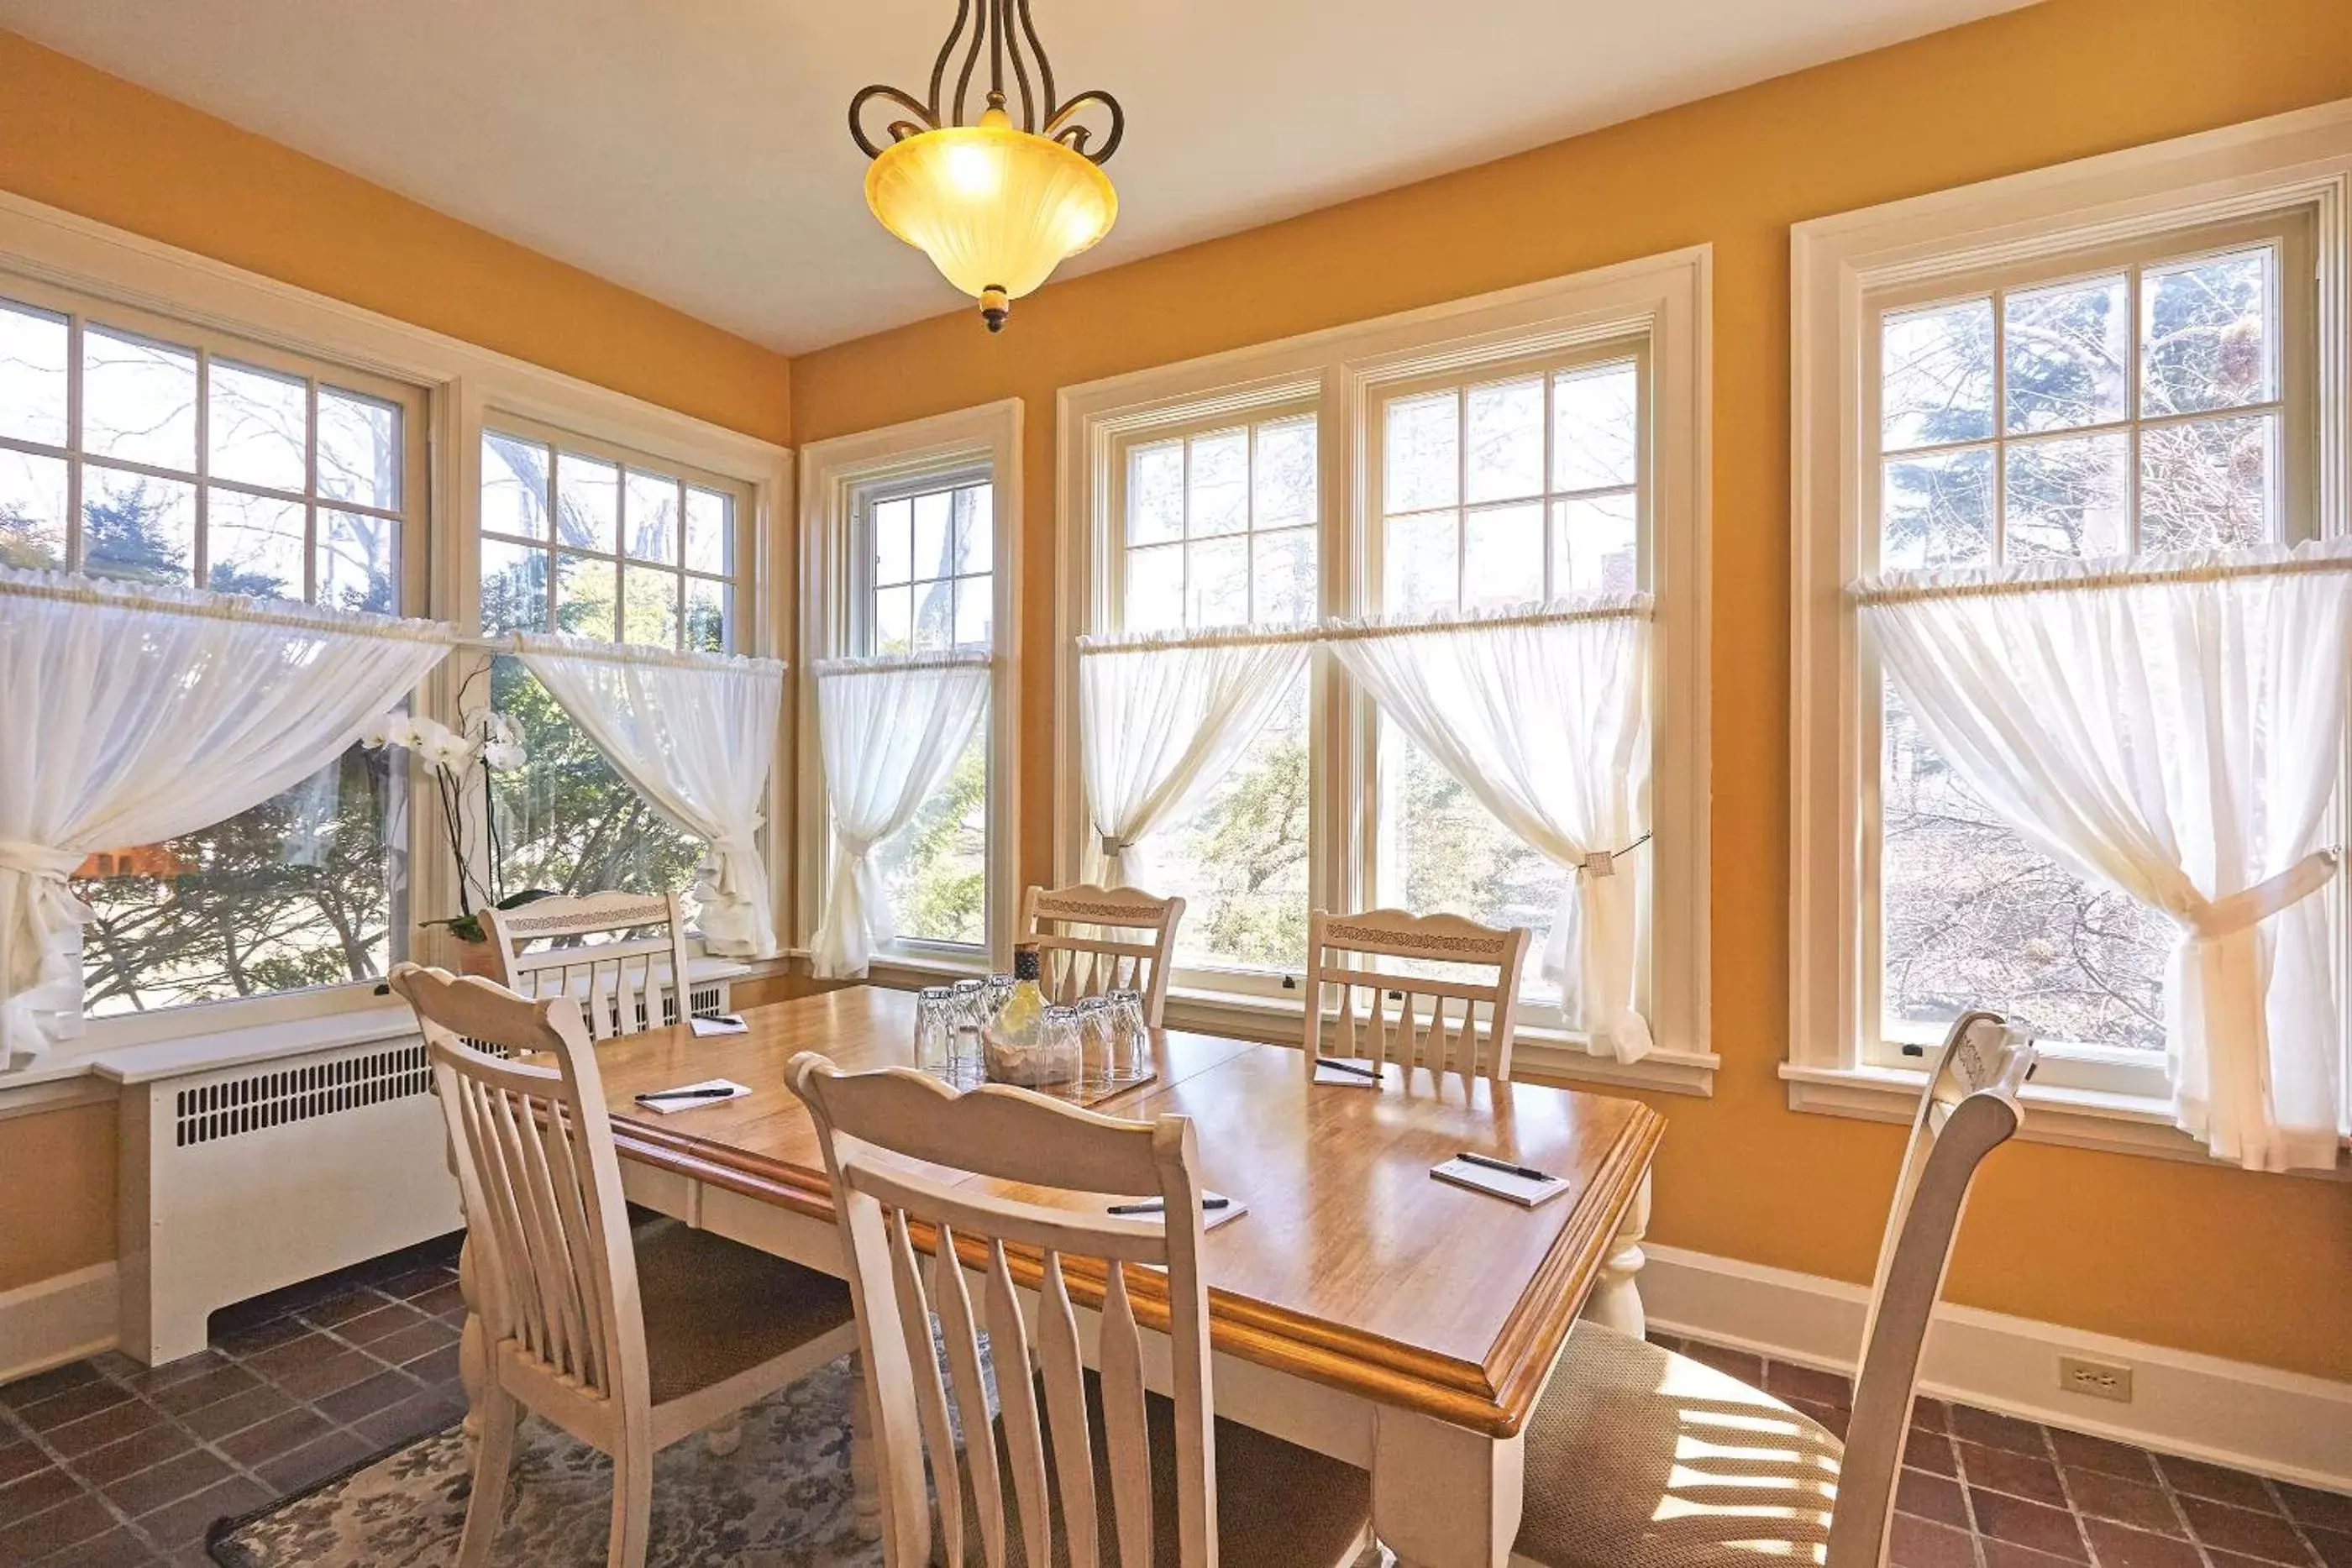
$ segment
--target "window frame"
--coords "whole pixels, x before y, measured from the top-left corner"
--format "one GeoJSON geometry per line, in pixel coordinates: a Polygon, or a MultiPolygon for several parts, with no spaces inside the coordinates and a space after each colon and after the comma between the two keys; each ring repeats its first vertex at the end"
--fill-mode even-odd
{"type": "MultiPolygon", "coordinates": [[[[1129,454],[1134,449],[1239,428],[1254,434],[1257,425],[1311,416],[1316,427],[1318,480],[1316,529],[1318,552],[1316,620],[1325,614],[1330,589],[1323,562],[1329,547],[1329,508],[1326,486],[1331,421],[1318,396],[1287,384],[1265,392],[1169,412],[1162,419],[1113,434],[1108,451],[1105,483],[1109,535],[1097,544],[1099,594],[1088,629],[1109,633],[1125,630],[1127,558],[1132,548],[1125,543],[1129,454]]],[[[1176,991],[1279,1000],[1297,998],[1305,972],[1175,963],[1171,965],[1171,985],[1176,991]]],[[[1311,659],[1306,675],[1308,736],[1321,735],[1334,676],[1327,660],[1311,659]]],[[[1326,813],[1326,791],[1310,788],[1308,802],[1307,884],[1309,906],[1316,901],[1313,890],[1323,885],[1321,826],[1326,813]]],[[[1065,868],[1057,852],[1055,882],[1066,886],[1078,879],[1084,853],[1065,868]]],[[[1062,733],[1068,749],[1078,744],[1074,713],[1062,733]]],[[[1268,623],[1267,629],[1292,630],[1307,622],[1268,623]]],[[[1236,537],[1251,539],[1257,530],[1251,527],[1236,537]]]]}
{"type": "MultiPolygon", "coordinates": [[[[181,342],[193,331],[235,340],[226,357],[275,370],[288,357],[311,362],[328,382],[348,374],[405,386],[420,400],[413,430],[422,455],[404,486],[404,507],[420,509],[416,535],[404,538],[402,613],[467,624],[474,605],[480,427],[492,408],[733,479],[751,487],[751,556],[739,558],[739,580],[746,584],[736,651],[766,655],[777,650],[793,602],[796,561],[776,547],[789,513],[795,457],[790,448],[423,327],[0,191],[0,294],[54,311],[58,290],[114,320],[147,319],[146,334],[181,342]]],[[[143,1058],[123,1054],[141,1046],[168,1051],[176,1064],[252,1060],[358,1040],[413,1034],[413,1020],[362,982],[92,1019],[87,1033],[47,1054],[37,1068],[0,1076],[0,1095],[143,1058]],[[251,1045],[254,1030],[277,1025],[267,1051],[251,1045]]],[[[414,923],[456,903],[436,798],[412,765],[409,779],[409,956],[455,967],[458,955],[438,931],[415,932],[414,923]]],[[[447,721],[453,715],[462,661],[448,658],[428,674],[413,699],[417,710],[447,721]]],[[[787,732],[771,783],[770,821],[791,821],[793,737],[787,732]]],[[[771,856],[772,896],[783,908],[791,868],[771,856]]]]}
{"type": "MultiPolygon", "coordinates": [[[[1994,295],[2001,287],[2039,286],[2251,247],[2252,238],[2282,235],[2280,406],[2309,398],[2308,423],[2284,415],[2279,493],[2290,539],[2345,535],[2352,465],[2346,428],[2352,382],[2344,340],[2352,301],[2352,105],[2332,105],[1798,225],[1792,234],[1792,793],[1790,1045],[1781,1071],[1791,1108],[1895,1121],[1909,1115],[1923,1074],[1878,1042],[1877,863],[1870,850],[1878,817],[1879,665],[1845,597],[1845,584],[1875,570],[1879,534],[1878,338],[1883,313],[1994,295]]],[[[2205,1149],[2170,1126],[2168,1079],[2139,1051],[2055,1041],[2027,1096],[2038,1105],[2028,1137],[2201,1161],[2205,1149]]],[[[2335,890],[2339,998],[2352,956],[2341,873],[2335,890]]],[[[2102,430],[2139,428],[2139,312],[2135,308],[2128,417],[2102,430]]],[[[2339,1044],[2352,1062],[2352,1008],[2347,1008],[2339,1044]]],[[[1980,445],[2000,452],[2011,434],[1999,427],[1980,445]]],[[[2352,810],[2339,791],[2340,832],[2352,831],[2352,810]]],[[[2342,1113],[2352,1127],[2352,1083],[2342,1113]]]]}
{"type": "MultiPolygon", "coordinates": [[[[1595,362],[1623,357],[1637,340],[1650,355],[1649,497],[1659,664],[1653,683],[1656,890],[1650,924],[1656,965],[1654,1054],[1633,1065],[1586,1055],[1570,1035],[1538,1019],[1522,1026],[1517,1061],[1530,1073],[1709,1094],[1716,1067],[1708,1010],[1707,570],[1711,248],[1705,246],[1063,390],[1057,400],[1056,698],[1055,880],[1074,881],[1082,863],[1087,817],[1077,760],[1076,635],[1117,625],[1108,597],[1117,576],[1106,555],[1119,543],[1125,446],[1182,432],[1213,429],[1297,403],[1318,409],[1319,606],[1322,616],[1365,613],[1377,601],[1377,504],[1368,435],[1376,404],[1397,388],[1505,379],[1511,367],[1564,361],[1590,347],[1595,362]]],[[[1310,800],[1309,899],[1317,908],[1360,908],[1371,849],[1360,807],[1377,777],[1370,703],[1320,654],[1311,675],[1309,733],[1324,765],[1310,800]]],[[[1285,983],[1202,985],[1199,971],[1178,971],[1170,1002],[1171,1022],[1295,1041],[1303,1012],[1297,988],[1285,983]]]]}
{"type": "MultiPolygon", "coordinates": [[[[863,516],[868,500],[968,484],[984,474],[992,484],[992,593],[990,711],[986,727],[989,775],[984,942],[980,947],[903,938],[876,951],[869,974],[883,983],[912,983],[938,976],[960,977],[1009,970],[1023,886],[1020,872],[1020,616],[1023,402],[1015,397],[936,416],[807,444],[800,450],[800,658],[804,671],[822,660],[859,655],[872,593],[863,516]]],[[[799,682],[793,950],[804,957],[822,917],[831,871],[830,812],[819,747],[816,681],[799,682]]]]}

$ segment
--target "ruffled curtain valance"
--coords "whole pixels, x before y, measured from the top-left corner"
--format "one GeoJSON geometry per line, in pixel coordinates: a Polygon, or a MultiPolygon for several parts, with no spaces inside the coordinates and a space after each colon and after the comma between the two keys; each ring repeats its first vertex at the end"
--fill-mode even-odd
{"type": "Polygon", "coordinates": [[[372,720],[413,688],[456,641],[449,626],[297,604],[0,569],[0,1068],[21,1064],[79,1030],[79,930],[90,912],[70,891],[68,879],[90,852],[174,838],[231,817],[289,789],[347,748],[372,720]]]}

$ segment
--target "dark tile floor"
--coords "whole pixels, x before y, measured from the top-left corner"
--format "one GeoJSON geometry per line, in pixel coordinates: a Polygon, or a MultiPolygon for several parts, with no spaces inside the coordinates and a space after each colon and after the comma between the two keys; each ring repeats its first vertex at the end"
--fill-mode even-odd
{"type": "MultiPolygon", "coordinates": [[[[1916,1403],[1891,1542],[1890,1568],[2352,1568],[2352,1496],[2315,1490],[1924,1396],[1916,1403]]],[[[1847,1379],[1812,1369],[1658,1334],[1659,1342],[1769,1390],[1843,1436],[1851,1400],[1847,1379]]]]}
{"type": "MultiPolygon", "coordinates": [[[[201,1355],[151,1370],[112,1353],[0,1387],[0,1565],[197,1568],[205,1530],[215,1518],[245,1512],[459,1416],[456,1341],[461,1315],[451,1238],[215,1313],[211,1347],[201,1355]]],[[[1894,1568],[2352,1568],[2352,1500],[1923,1397],[1916,1410],[1890,1555],[1894,1568]]],[[[1850,1398],[1843,1377],[1660,1335],[1662,1342],[1770,1390],[1843,1434],[1850,1398]]]]}
{"type": "Polygon", "coordinates": [[[445,1427],[462,1413],[457,1347],[461,1314],[453,1237],[215,1312],[208,1350],[152,1370],[113,1352],[0,1387],[0,1568],[31,1563],[121,1568],[206,1563],[202,1537],[214,1519],[242,1513],[310,1484],[384,1448],[445,1427]]]}

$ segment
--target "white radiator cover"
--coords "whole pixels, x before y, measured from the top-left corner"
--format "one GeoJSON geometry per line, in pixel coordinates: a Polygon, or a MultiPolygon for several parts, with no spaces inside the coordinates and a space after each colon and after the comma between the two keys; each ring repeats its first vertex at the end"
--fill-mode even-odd
{"type": "MultiPolygon", "coordinates": [[[[225,1306],[450,1232],[462,1225],[457,1186],[448,1169],[446,1132],[430,1082],[422,1037],[407,1034],[131,1083],[122,1087],[120,1236],[121,1349],[152,1365],[203,1351],[210,1313],[225,1306]]],[[[708,981],[693,986],[692,1011],[725,1011],[729,987],[708,981]]]]}

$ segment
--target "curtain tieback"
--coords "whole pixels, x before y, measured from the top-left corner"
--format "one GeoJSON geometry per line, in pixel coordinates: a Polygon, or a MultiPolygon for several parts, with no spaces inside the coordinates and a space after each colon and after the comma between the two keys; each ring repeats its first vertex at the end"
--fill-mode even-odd
{"type": "Polygon", "coordinates": [[[1133,847],[1134,841],[1122,838],[1114,833],[1105,832],[1100,835],[1100,847],[1103,854],[1108,858],[1118,858],[1133,847]]]}
{"type": "Polygon", "coordinates": [[[26,876],[61,883],[67,880],[86,858],[82,852],[58,850],[24,841],[0,839],[0,870],[13,871],[26,876]]]}
{"type": "Polygon", "coordinates": [[[2332,848],[2315,851],[2280,873],[2231,895],[2199,904],[2184,916],[2193,938],[2209,941],[2247,929],[2323,889],[2335,873],[2341,852],[2332,848]]]}

